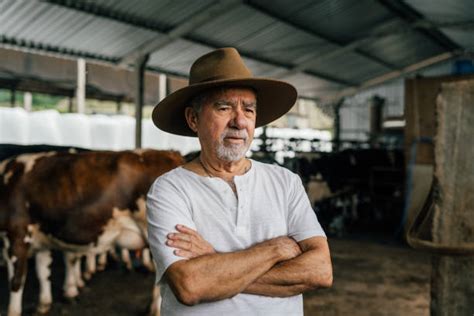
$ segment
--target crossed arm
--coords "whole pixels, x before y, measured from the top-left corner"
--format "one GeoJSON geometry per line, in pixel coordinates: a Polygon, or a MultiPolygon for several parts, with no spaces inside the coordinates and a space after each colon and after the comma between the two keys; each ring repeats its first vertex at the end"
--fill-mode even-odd
{"type": "Polygon", "coordinates": [[[182,225],[177,225],[177,233],[168,234],[167,246],[175,248],[175,254],[190,260],[181,260],[171,265],[165,273],[165,278],[177,297],[183,304],[190,305],[229,298],[240,293],[255,294],[276,297],[283,297],[296,295],[308,290],[320,287],[330,287],[332,283],[332,267],[326,238],[322,237],[309,238],[298,243],[286,236],[279,237],[268,240],[241,251],[226,253],[216,253],[212,246],[195,231],[182,225]]]}

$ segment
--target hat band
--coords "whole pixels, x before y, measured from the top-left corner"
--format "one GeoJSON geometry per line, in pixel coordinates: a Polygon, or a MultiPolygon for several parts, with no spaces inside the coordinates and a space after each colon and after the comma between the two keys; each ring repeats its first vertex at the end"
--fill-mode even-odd
{"type": "Polygon", "coordinates": [[[203,79],[198,81],[192,82],[190,84],[206,83],[207,82],[225,80],[246,79],[251,79],[252,77],[248,75],[246,76],[231,76],[233,77],[226,75],[216,75],[218,76],[214,76],[203,79]]]}

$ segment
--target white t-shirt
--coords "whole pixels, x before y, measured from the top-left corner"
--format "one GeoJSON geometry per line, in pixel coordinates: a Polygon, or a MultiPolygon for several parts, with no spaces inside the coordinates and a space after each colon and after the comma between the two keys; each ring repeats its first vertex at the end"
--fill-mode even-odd
{"type": "MultiPolygon", "coordinates": [[[[325,236],[308,199],[301,181],[297,175],[284,168],[251,160],[252,166],[246,174],[233,178],[237,189],[238,200],[228,183],[219,178],[204,177],[186,169],[179,167],[159,177],[150,188],[147,199],[148,235],[151,250],[157,266],[156,278],[158,282],[168,267],[173,263],[184,259],[173,254],[173,249],[165,244],[167,234],[175,231],[176,224],[182,224],[194,229],[219,252],[231,252],[245,249],[262,241],[281,236],[289,236],[298,241],[317,236],[325,236]]],[[[303,315],[302,295],[285,298],[277,298],[246,294],[239,294],[229,299],[192,306],[183,305],[177,300],[167,283],[161,282],[162,303],[161,310],[162,316],[177,315],[266,315],[303,315]]]]}

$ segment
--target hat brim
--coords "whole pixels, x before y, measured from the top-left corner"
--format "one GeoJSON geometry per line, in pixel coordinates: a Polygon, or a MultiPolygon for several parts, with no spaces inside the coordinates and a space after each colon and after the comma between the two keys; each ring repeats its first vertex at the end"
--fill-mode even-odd
{"type": "Polygon", "coordinates": [[[287,113],[294,104],[297,97],[297,91],[291,84],[281,81],[262,78],[249,78],[245,79],[233,79],[219,80],[191,85],[176,91],[165,98],[156,105],[152,113],[152,119],[155,125],[162,130],[170,133],[185,136],[197,136],[195,132],[190,129],[185,118],[185,108],[191,106],[190,102],[192,98],[201,92],[208,89],[218,87],[248,87],[254,89],[257,94],[257,110],[256,127],[263,126],[277,119],[287,113]]]}

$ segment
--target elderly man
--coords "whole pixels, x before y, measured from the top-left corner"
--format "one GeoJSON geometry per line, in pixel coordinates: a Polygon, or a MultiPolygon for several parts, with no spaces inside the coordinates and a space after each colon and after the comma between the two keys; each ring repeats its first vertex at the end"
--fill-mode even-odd
{"type": "Polygon", "coordinates": [[[255,128],[269,123],[286,113],[294,103],[297,95],[294,87],[284,82],[253,77],[234,48],[223,48],[209,53],[196,60],[190,71],[190,85],[168,96],[155,107],[152,120],[160,129],[174,134],[199,137],[201,152],[198,158],[158,178],[149,191],[147,202],[148,225],[150,246],[157,265],[157,281],[161,283],[162,315],[303,315],[302,292],[332,286],[332,268],[327,241],[324,233],[311,207],[299,177],[285,168],[264,164],[245,157],[252,141],[255,128]]]}

